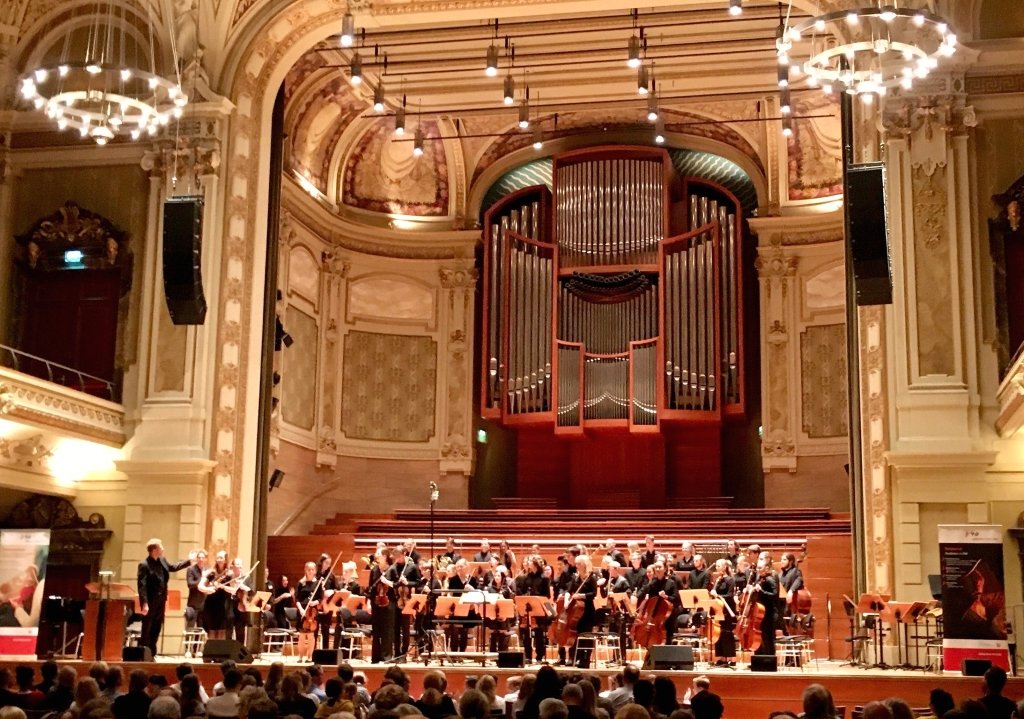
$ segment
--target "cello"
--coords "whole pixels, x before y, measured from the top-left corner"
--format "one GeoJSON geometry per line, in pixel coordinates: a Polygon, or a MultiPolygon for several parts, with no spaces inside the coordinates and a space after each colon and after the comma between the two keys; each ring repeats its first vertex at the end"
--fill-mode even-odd
{"type": "Polygon", "coordinates": [[[637,611],[635,620],[630,630],[630,634],[635,646],[649,647],[653,644],[664,644],[666,639],[666,629],[665,624],[673,612],[673,602],[656,595],[652,595],[644,599],[637,611]]]}
{"type": "Polygon", "coordinates": [[[578,625],[587,609],[585,600],[580,596],[585,586],[590,582],[595,574],[591,571],[587,578],[581,582],[576,591],[566,599],[556,618],[552,623],[549,632],[549,640],[558,647],[570,647],[575,643],[578,633],[578,625]]]}
{"type": "Polygon", "coordinates": [[[744,650],[755,651],[760,648],[762,640],[761,633],[761,624],[765,614],[765,606],[754,599],[754,592],[758,591],[760,579],[769,570],[765,569],[758,573],[756,582],[752,582],[745,587],[739,601],[737,612],[737,619],[736,636],[740,645],[744,650]]]}

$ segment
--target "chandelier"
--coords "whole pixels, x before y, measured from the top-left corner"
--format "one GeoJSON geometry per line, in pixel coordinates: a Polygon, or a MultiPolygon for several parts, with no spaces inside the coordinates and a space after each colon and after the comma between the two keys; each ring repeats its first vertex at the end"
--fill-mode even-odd
{"type": "Polygon", "coordinates": [[[141,36],[145,30],[137,26],[142,21],[108,0],[98,0],[94,5],[87,30],[67,34],[57,59],[43,62],[20,78],[20,93],[23,99],[48,116],[60,130],[77,130],[83,138],[91,138],[100,146],[118,137],[136,140],[144,136],[154,136],[174,118],[180,118],[188,101],[178,74],[178,59],[172,33],[171,42],[174,70],[173,80],[158,74],[156,55],[158,51],[152,19],[148,19],[148,47],[136,38],[133,29],[141,36]]]}
{"type": "Polygon", "coordinates": [[[787,89],[790,71],[795,68],[805,74],[808,85],[821,87],[827,94],[836,91],[859,95],[866,103],[898,86],[908,91],[916,80],[926,78],[938,65],[941,58],[954,55],[958,39],[943,19],[930,11],[884,5],[837,11],[805,19],[791,25],[783,21],[776,41],[780,88],[787,89]],[[790,55],[806,53],[810,56],[801,64],[794,62],[790,55]]]}

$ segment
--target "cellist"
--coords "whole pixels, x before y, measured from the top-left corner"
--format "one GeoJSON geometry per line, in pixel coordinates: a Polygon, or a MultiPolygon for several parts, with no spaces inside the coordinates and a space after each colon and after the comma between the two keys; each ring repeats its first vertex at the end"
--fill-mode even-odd
{"type": "Polygon", "coordinates": [[[665,623],[666,638],[664,643],[672,644],[679,612],[678,597],[678,589],[674,580],[668,576],[665,564],[659,561],[652,565],[654,575],[638,597],[638,605],[648,598],[659,597],[671,603],[672,609],[665,623]]]}
{"type": "Polygon", "coordinates": [[[596,614],[593,600],[605,582],[604,578],[599,578],[599,573],[594,571],[590,558],[587,554],[581,553],[575,560],[575,573],[564,598],[567,603],[574,597],[578,601],[583,602],[584,608],[575,627],[576,638],[573,642],[570,651],[574,658],[578,657],[577,668],[590,668],[590,650],[578,650],[578,634],[593,632],[596,614]]]}
{"type": "Polygon", "coordinates": [[[728,606],[720,616],[720,636],[714,647],[714,653],[717,658],[716,665],[734,666],[735,662],[736,650],[736,640],[733,632],[736,625],[735,582],[733,576],[732,565],[728,559],[722,558],[716,561],[712,578],[711,596],[719,597],[728,606]]]}
{"type": "Polygon", "coordinates": [[[779,595],[779,584],[772,567],[772,559],[770,553],[766,551],[760,553],[756,567],[756,580],[755,590],[759,595],[757,600],[765,607],[764,616],[761,622],[761,644],[754,654],[761,655],[775,656],[775,636],[776,612],[779,595]]]}

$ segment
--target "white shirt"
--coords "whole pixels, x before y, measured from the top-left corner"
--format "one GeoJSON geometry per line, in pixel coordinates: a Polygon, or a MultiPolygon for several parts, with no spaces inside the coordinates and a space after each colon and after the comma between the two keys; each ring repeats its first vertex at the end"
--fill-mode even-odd
{"type": "Polygon", "coordinates": [[[239,697],[238,693],[233,691],[212,697],[207,703],[206,708],[208,717],[213,717],[234,718],[238,716],[239,697]]]}

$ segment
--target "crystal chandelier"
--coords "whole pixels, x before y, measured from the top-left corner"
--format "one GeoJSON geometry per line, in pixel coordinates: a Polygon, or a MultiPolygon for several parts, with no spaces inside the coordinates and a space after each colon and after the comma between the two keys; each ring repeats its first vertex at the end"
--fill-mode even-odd
{"type": "Polygon", "coordinates": [[[943,19],[930,11],[884,5],[831,12],[780,27],[776,43],[780,74],[780,87],[789,70],[796,68],[802,71],[810,85],[819,86],[827,93],[841,91],[860,96],[867,102],[898,86],[910,90],[915,80],[924,78],[938,66],[940,59],[955,54],[957,39],[943,19]],[[810,55],[802,64],[792,61],[791,54],[810,55]]]}
{"type": "Polygon", "coordinates": [[[100,146],[118,137],[136,139],[155,135],[174,118],[180,118],[189,99],[181,86],[173,35],[171,39],[174,75],[172,80],[159,74],[156,59],[157,48],[152,19],[141,20],[131,15],[111,0],[98,0],[93,7],[88,28],[66,36],[58,59],[43,62],[20,78],[21,97],[52,119],[60,130],[77,130],[83,138],[91,138],[100,146]],[[148,48],[132,33],[142,21],[148,25],[148,48]]]}

